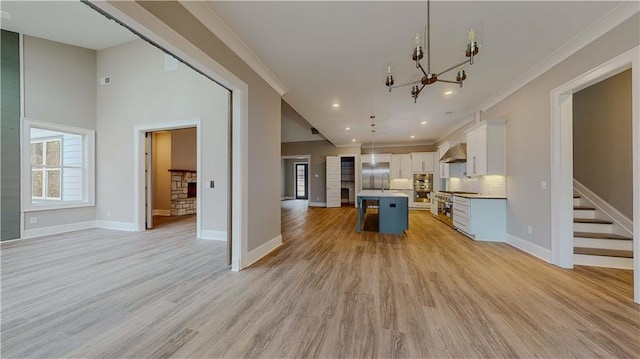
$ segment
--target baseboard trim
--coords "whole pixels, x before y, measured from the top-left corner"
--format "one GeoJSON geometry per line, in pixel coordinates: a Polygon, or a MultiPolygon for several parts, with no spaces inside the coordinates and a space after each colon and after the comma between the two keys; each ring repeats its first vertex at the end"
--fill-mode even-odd
{"type": "Polygon", "coordinates": [[[292,200],[296,198],[292,196],[285,196],[280,198],[282,199],[280,200],[292,200]]]}
{"type": "Polygon", "coordinates": [[[551,263],[551,251],[538,245],[525,240],[515,236],[508,234],[506,236],[506,243],[518,249],[534,256],[546,262],[551,263]]]}
{"type": "Polygon", "coordinates": [[[96,222],[96,226],[97,228],[117,230],[135,232],[133,231],[137,231],[135,223],[125,222],[110,221],[102,220],[97,220],[96,222]]]}
{"type": "Polygon", "coordinates": [[[160,209],[155,209],[153,210],[152,211],[152,215],[155,216],[170,216],[170,210],[160,209]]]}
{"type": "Polygon", "coordinates": [[[279,235],[265,243],[251,251],[247,255],[246,265],[243,267],[245,268],[250,266],[268,254],[282,245],[282,235],[279,235]]]}
{"type": "Polygon", "coordinates": [[[96,221],[87,221],[83,222],[73,223],[68,224],[45,227],[41,228],[29,229],[25,229],[20,239],[26,239],[45,236],[65,233],[75,231],[96,228],[96,221]]]}
{"type": "Polygon", "coordinates": [[[308,202],[308,206],[311,207],[326,207],[326,202],[308,202]]]}
{"type": "Polygon", "coordinates": [[[201,235],[199,239],[211,240],[222,241],[227,241],[227,233],[226,231],[206,230],[201,230],[201,235]]]}

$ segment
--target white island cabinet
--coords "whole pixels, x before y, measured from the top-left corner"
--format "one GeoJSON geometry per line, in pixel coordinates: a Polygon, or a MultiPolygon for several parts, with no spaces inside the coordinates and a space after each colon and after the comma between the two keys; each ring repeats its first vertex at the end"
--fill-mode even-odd
{"type": "Polygon", "coordinates": [[[485,197],[474,195],[467,195],[463,196],[455,195],[453,198],[453,224],[456,229],[475,240],[482,241],[489,241],[504,242],[506,239],[506,198],[490,197],[485,197]]]}

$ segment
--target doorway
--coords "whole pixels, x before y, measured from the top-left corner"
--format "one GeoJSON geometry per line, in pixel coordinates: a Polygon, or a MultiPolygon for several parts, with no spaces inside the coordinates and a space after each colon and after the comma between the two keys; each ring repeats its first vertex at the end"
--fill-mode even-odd
{"type": "Polygon", "coordinates": [[[308,200],[308,163],[295,163],[295,197],[297,199],[301,199],[308,200]]]}
{"type": "Polygon", "coordinates": [[[197,205],[198,198],[197,193],[198,176],[197,167],[197,130],[194,126],[188,128],[147,132],[145,136],[145,205],[146,229],[158,228],[178,222],[185,224],[191,223],[196,227],[197,205]]]}
{"type": "MultiPolygon", "coordinates": [[[[573,255],[574,247],[573,234],[574,230],[573,221],[573,125],[573,94],[585,88],[630,68],[632,69],[632,125],[633,191],[633,249],[634,253],[640,253],[640,98],[640,59],[638,53],[639,48],[636,47],[579,76],[551,91],[551,182],[551,251],[552,263],[565,268],[573,268],[573,255]]],[[[640,304],[640,256],[635,255],[633,259],[634,291],[634,301],[640,304]]]]}

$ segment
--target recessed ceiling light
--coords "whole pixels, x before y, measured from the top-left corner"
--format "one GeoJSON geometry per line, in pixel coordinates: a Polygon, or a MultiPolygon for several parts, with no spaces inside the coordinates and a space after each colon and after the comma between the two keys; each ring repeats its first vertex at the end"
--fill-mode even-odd
{"type": "Polygon", "coordinates": [[[352,138],[352,142],[355,142],[356,141],[355,137],[353,140],[352,138]]]}
{"type": "Polygon", "coordinates": [[[451,90],[444,92],[444,95],[449,95],[453,93],[453,91],[451,90]]]}
{"type": "Polygon", "coordinates": [[[332,107],[333,106],[335,108],[339,107],[340,105],[337,103],[333,103],[332,107]]]}
{"type": "Polygon", "coordinates": [[[412,139],[416,137],[413,135],[410,136],[412,139]]]}
{"type": "Polygon", "coordinates": [[[421,124],[423,125],[427,124],[427,121],[422,121],[421,124]]]}
{"type": "Polygon", "coordinates": [[[350,127],[346,127],[345,130],[349,131],[350,129],[350,127]]]}

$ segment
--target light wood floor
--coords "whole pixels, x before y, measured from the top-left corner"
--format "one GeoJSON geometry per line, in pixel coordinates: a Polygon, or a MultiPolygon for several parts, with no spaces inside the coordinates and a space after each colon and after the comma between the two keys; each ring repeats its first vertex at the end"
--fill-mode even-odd
{"type": "Polygon", "coordinates": [[[444,358],[507,357],[585,358],[600,357],[638,358],[640,351],[640,307],[632,302],[632,275],[630,271],[580,267],[575,270],[559,269],[503,244],[473,242],[431,218],[429,211],[410,212],[410,229],[405,236],[383,235],[371,232],[355,233],[355,208],[307,208],[298,201],[282,202],[283,247],[250,268],[236,274],[225,268],[225,243],[195,239],[195,226],[190,221],[170,223],[163,228],[138,234],[97,229],[2,245],[2,333],[2,358],[24,357],[133,358],[194,357],[291,358],[310,357],[333,358],[378,357],[444,358]]]}

